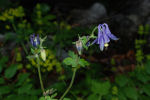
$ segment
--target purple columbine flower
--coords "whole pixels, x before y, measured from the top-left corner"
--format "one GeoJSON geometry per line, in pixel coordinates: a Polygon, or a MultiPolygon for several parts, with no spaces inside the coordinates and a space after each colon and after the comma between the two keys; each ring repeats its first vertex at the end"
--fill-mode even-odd
{"type": "Polygon", "coordinates": [[[35,34],[34,34],[30,36],[30,40],[31,44],[33,47],[36,47],[41,44],[40,43],[39,35],[35,36],[35,34]]]}
{"type": "Polygon", "coordinates": [[[107,24],[105,23],[103,24],[99,24],[98,27],[98,37],[91,43],[93,44],[95,43],[99,44],[100,50],[103,51],[105,45],[106,48],[107,47],[109,42],[110,42],[110,39],[114,40],[118,40],[118,38],[112,34],[111,33],[107,24]]]}

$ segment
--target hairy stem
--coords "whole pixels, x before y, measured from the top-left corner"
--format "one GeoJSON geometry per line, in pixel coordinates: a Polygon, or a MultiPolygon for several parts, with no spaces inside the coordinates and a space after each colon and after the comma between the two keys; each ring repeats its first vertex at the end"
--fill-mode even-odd
{"type": "Polygon", "coordinates": [[[39,80],[40,80],[41,88],[44,94],[44,92],[45,92],[42,79],[41,74],[39,61],[39,58],[37,57],[38,70],[39,80]]]}
{"type": "Polygon", "coordinates": [[[59,100],[63,100],[63,99],[67,93],[68,93],[72,86],[74,81],[77,69],[76,67],[74,70],[73,68],[73,73],[71,81],[68,87],[64,93],[60,98],[59,100]]]}

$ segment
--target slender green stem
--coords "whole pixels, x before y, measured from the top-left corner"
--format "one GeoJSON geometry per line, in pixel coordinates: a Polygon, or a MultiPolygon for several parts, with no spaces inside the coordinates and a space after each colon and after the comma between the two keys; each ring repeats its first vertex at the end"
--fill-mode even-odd
{"type": "Polygon", "coordinates": [[[39,58],[37,57],[38,70],[39,80],[40,80],[41,88],[44,94],[44,92],[45,92],[42,79],[41,74],[39,61],[39,58]]]}
{"type": "Polygon", "coordinates": [[[73,68],[73,73],[71,81],[68,87],[64,93],[60,98],[59,100],[63,100],[63,99],[67,93],[68,93],[72,86],[74,81],[77,69],[76,67],[74,70],[73,68]]]}
{"type": "Polygon", "coordinates": [[[94,33],[98,27],[95,27],[92,31],[91,36],[94,36],[94,33]]]}
{"type": "Polygon", "coordinates": [[[71,88],[74,82],[75,77],[77,69],[78,69],[78,64],[80,57],[77,57],[76,60],[76,64],[77,64],[75,68],[73,68],[73,73],[71,81],[68,87],[64,93],[60,98],[59,100],[63,100],[63,99],[69,91],[71,88]]]}

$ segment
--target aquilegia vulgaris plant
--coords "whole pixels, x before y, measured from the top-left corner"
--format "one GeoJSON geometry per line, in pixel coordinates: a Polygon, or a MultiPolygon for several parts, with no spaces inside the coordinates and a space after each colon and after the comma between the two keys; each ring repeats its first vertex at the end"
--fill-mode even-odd
{"type": "Polygon", "coordinates": [[[43,92],[44,93],[45,93],[44,86],[42,80],[40,68],[40,64],[39,63],[41,58],[44,62],[46,59],[46,55],[45,50],[43,46],[43,42],[45,41],[46,37],[42,39],[43,38],[40,38],[38,34],[36,37],[34,33],[33,35],[30,36],[30,41],[32,48],[31,46],[31,51],[32,55],[26,57],[29,59],[36,59],[38,66],[38,71],[41,87],[41,88],[43,92]]]}
{"type": "Polygon", "coordinates": [[[69,100],[65,98],[64,98],[71,88],[74,82],[75,76],[78,69],[82,67],[88,66],[90,64],[87,61],[81,58],[80,59],[80,54],[81,56],[84,49],[88,50],[89,47],[95,44],[98,44],[101,51],[105,50],[104,49],[104,47],[108,47],[108,42],[109,44],[110,40],[118,40],[118,38],[110,32],[108,25],[105,23],[101,24],[100,24],[93,29],[92,33],[88,36],[81,36],[83,37],[77,36],[79,37],[77,41],[72,43],[75,44],[78,54],[73,53],[75,52],[69,51],[69,57],[65,58],[63,61],[63,63],[69,66],[71,66],[73,74],[72,77],[71,81],[69,85],[66,90],[60,98],[61,99],[57,99],[55,98],[57,94],[55,93],[54,95],[53,89],[45,91],[42,80],[40,69],[39,61],[41,60],[45,61],[46,59],[46,55],[45,50],[43,46],[43,42],[45,41],[46,37],[42,39],[42,38],[39,37],[39,35],[36,35],[34,34],[30,36],[30,41],[32,46],[31,49],[32,55],[27,57],[30,59],[36,59],[38,64],[38,70],[39,78],[41,86],[42,92],[43,90],[43,96],[45,97],[41,97],[42,99],[43,100],[69,100]],[[97,29],[98,31],[97,35],[94,35],[94,34],[97,29]],[[51,93],[48,92],[51,91],[51,93]]]}

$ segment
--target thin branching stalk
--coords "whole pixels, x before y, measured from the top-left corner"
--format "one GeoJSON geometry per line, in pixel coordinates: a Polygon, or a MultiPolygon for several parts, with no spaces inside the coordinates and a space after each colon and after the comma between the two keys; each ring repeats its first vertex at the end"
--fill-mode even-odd
{"type": "Polygon", "coordinates": [[[74,68],[73,71],[73,73],[71,81],[68,87],[64,93],[61,97],[60,100],[64,100],[63,99],[67,93],[68,93],[72,86],[74,81],[77,69],[78,68],[74,68]]]}
{"type": "Polygon", "coordinates": [[[40,80],[41,88],[44,94],[45,91],[42,79],[41,74],[39,60],[40,62],[39,57],[37,57],[38,70],[39,80],[40,80]]]}
{"type": "Polygon", "coordinates": [[[78,65],[78,64],[80,57],[77,57],[76,60],[76,64],[77,64],[75,68],[73,68],[73,73],[71,81],[68,87],[64,93],[60,98],[59,100],[63,100],[63,99],[69,91],[71,88],[74,82],[75,76],[76,76],[76,72],[78,68],[77,69],[78,65]]]}
{"type": "Polygon", "coordinates": [[[92,31],[92,33],[90,34],[94,35],[94,33],[98,27],[95,27],[92,31]]]}

